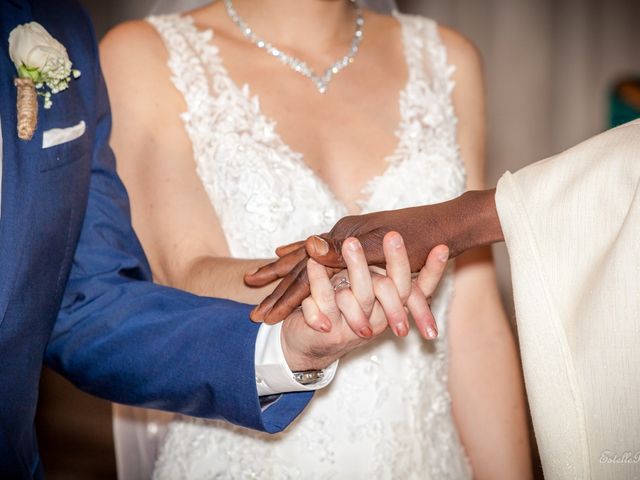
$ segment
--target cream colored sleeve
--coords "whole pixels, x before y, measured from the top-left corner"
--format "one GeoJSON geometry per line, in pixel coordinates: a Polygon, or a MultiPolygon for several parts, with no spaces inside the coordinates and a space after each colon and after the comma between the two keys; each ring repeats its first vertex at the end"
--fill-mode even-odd
{"type": "Polygon", "coordinates": [[[593,138],[561,154],[502,177],[497,187],[496,202],[510,257],[518,328],[525,379],[536,435],[546,479],[640,479],[640,287],[640,121],[636,121],[593,138]]]}

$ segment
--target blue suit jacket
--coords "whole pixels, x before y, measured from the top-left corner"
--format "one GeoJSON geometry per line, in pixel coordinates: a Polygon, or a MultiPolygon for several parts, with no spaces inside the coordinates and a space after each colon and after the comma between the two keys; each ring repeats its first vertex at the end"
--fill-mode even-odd
{"type": "Polygon", "coordinates": [[[255,385],[254,348],[258,327],[247,320],[250,307],[223,300],[201,298],[152,284],[150,270],[130,224],[127,194],[115,172],[115,162],[108,144],[111,121],[108,100],[98,61],[95,37],[88,16],[71,0],[1,0],[0,5],[0,97],[3,145],[2,209],[0,219],[0,478],[39,478],[42,474],[33,425],[42,360],[85,391],[116,402],[179,412],[195,416],[222,419],[251,428],[275,432],[282,430],[299,414],[311,397],[306,393],[285,395],[262,413],[255,385]],[[37,132],[29,143],[18,140],[16,128],[16,91],[12,83],[16,72],[9,58],[7,40],[13,27],[33,20],[40,23],[67,48],[75,67],[83,71],[80,79],[73,81],[69,89],[54,96],[52,110],[41,109],[37,132]],[[42,149],[43,130],[74,126],[83,119],[88,127],[83,137],[56,147],[42,149]]]}

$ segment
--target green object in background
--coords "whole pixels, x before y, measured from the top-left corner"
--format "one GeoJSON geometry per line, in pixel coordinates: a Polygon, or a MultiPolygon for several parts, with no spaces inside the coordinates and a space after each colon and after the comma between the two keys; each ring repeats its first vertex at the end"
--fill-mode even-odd
{"type": "Polygon", "coordinates": [[[638,78],[621,80],[613,89],[610,96],[609,123],[611,128],[627,123],[640,117],[640,79],[638,78]]]}

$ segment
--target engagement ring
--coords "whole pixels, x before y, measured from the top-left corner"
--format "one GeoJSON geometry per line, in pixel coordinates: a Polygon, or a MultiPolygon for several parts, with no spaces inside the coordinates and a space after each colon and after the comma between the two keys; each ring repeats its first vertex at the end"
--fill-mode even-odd
{"type": "Polygon", "coordinates": [[[333,288],[334,288],[334,292],[338,292],[336,291],[346,288],[350,288],[351,286],[350,282],[349,281],[346,277],[341,277],[338,282],[333,288]]]}

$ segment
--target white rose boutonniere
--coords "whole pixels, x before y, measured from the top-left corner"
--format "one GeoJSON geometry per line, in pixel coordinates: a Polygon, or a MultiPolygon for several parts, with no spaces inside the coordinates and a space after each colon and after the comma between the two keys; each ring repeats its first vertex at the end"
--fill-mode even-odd
{"type": "Polygon", "coordinates": [[[44,98],[44,108],[49,109],[52,105],[52,95],[67,89],[72,78],[77,78],[81,75],[79,71],[72,68],[72,63],[64,46],[50,35],[43,26],[36,22],[32,22],[16,27],[9,35],[9,53],[18,73],[15,83],[18,90],[18,136],[24,140],[30,140],[34,134],[37,122],[38,105],[37,98],[38,94],[44,98]]]}

